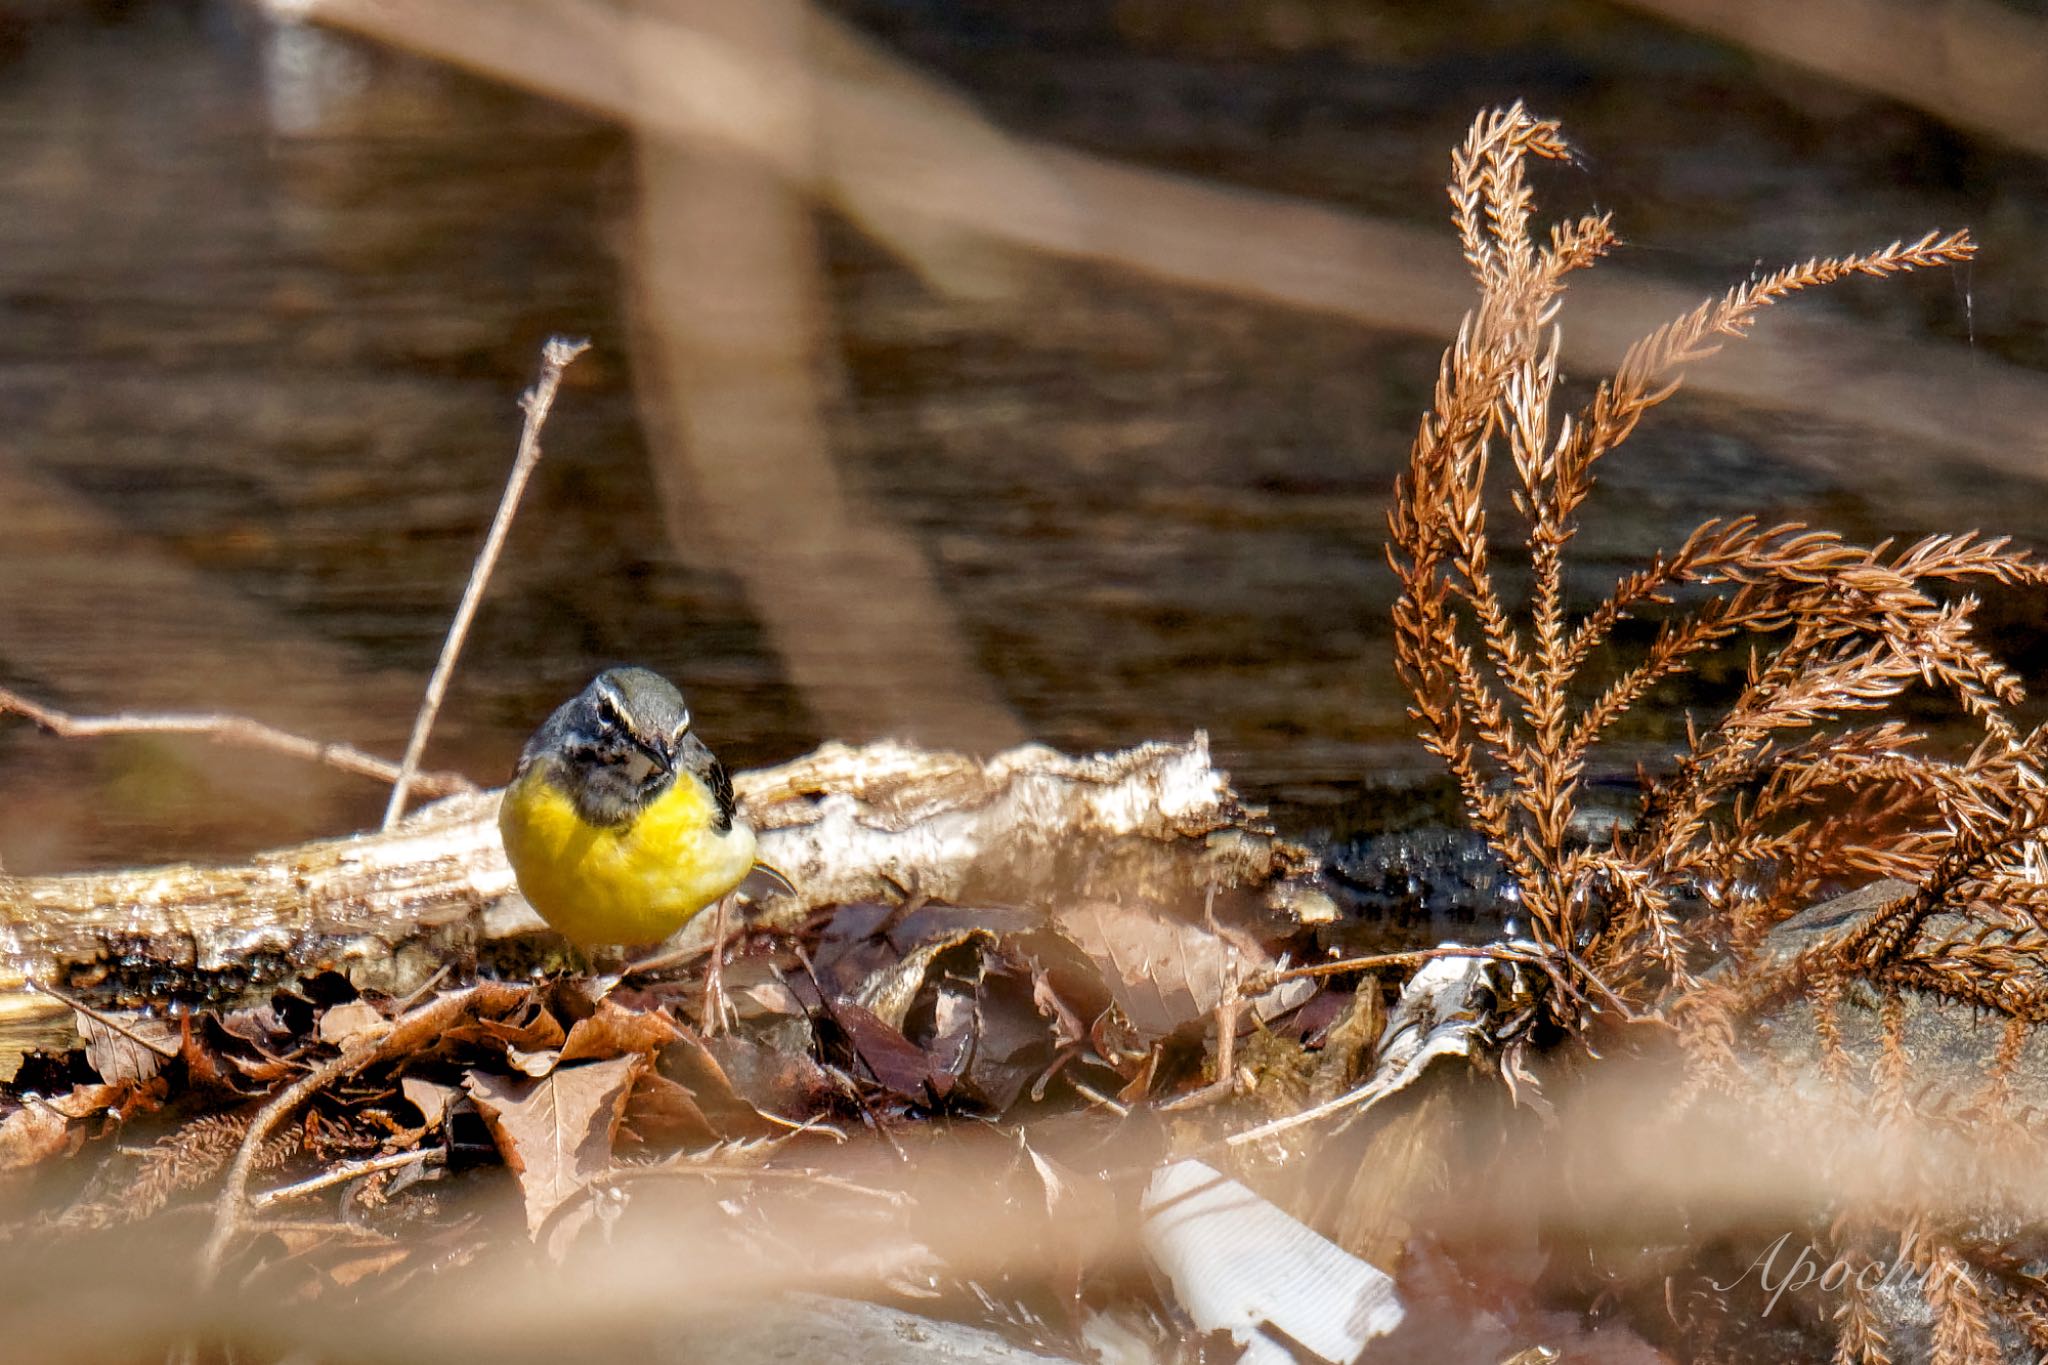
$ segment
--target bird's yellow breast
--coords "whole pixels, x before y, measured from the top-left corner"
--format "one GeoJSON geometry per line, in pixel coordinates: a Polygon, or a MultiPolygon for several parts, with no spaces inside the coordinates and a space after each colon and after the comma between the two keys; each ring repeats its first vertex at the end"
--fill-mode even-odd
{"type": "Polygon", "coordinates": [[[714,797],[704,784],[684,774],[626,825],[610,829],[585,823],[570,798],[536,765],[516,779],[504,794],[499,822],[505,848],[522,891],[541,917],[565,936],[581,944],[645,945],[662,941],[744,879],[753,866],[756,846],[752,829],[737,817],[723,833],[716,829],[718,812],[714,797]]]}

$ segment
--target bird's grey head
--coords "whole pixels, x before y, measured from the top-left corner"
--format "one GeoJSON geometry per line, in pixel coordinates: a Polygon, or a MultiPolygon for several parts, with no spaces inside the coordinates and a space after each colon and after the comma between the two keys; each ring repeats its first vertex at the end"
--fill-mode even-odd
{"type": "Polygon", "coordinates": [[[687,751],[703,750],[689,733],[690,714],[679,689],[658,674],[641,667],[615,667],[598,674],[582,692],[559,707],[529,741],[519,763],[522,773],[539,762],[547,765],[550,778],[573,799],[585,821],[602,826],[624,825],[671,786],[687,751]]]}

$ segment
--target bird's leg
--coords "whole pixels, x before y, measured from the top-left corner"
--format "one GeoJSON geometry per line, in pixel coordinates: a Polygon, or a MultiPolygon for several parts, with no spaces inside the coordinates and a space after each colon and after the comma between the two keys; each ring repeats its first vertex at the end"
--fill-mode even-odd
{"type": "Polygon", "coordinates": [[[701,1031],[707,1038],[723,1032],[729,1021],[729,1005],[723,985],[723,966],[728,925],[728,915],[731,893],[719,897],[715,905],[709,963],[707,968],[700,1020],[701,1031]]]}

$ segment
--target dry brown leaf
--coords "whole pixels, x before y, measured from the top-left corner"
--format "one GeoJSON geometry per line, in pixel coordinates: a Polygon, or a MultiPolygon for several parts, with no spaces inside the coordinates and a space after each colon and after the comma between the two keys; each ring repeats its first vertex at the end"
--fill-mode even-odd
{"type": "Polygon", "coordinates": [[[558,1047],[563,1037],[559,1024],[534,1006],[533,988],[488,980],[441,995],[394,1020],[392,1031],[376,1049],[380,1058],[439,1056],[457,1048],[490,1039],[510,1041],[526,1047],[558,1047]],[[507,1023],[505,1016],[530,1013],[539,1015],[531,1025],[507,1023]]]}
{"type": "Polygon", "coordinates": [[[714,1128],[687,1088],[657,1072],[650,1070],[641,1075],[631,1091],[623,1127],[631,1138],[646,1146],[669,1147],[704,1147],[718,1142],[724,1135],[714,1128]]]}
{"type": "Polygon", "coordinates": [[[275,1084],[295,1069],[286,1056],[275,1055],[270,1049],[281,1047],[292,1051],[290,1039],[259,1027],[245,1015],[224,1017],[204,1014],[185,1016],[179,1042],[187,1085],[202,1091],[222,1091],[242,1097],[275,1084]]]}
{"type": "Polygon", "coordinates": [[[31,1102],[0,1121],[0,1174],[19,1172],[66,1151],[70,1140],[70,1124],[62,1115],[43,1104],[31,1102]]]}
{"type": "Polygon", "coordinates": [[[749,1005],[759,1014],[801,1017],[806,1015],[802,1003],[788,985],[779,981],[769,981],[750,986],[734,993],[736,1002],[745,1014],[749,1005]]]}
{"type": "Polygon", "coordinates": [[[752,1050],[743,1045],[743,1040],[724,1036],[716,1040],[717,1052],[692,1030],[683,1029],[678,1039],[662,1052],[657,1062],[662,1075],[680,1084],[717,1134],[726,1139],[760,1137],[778,1131],[776,1126],[763,1117],[761,1109],[737,1088],[722,1059],[737,1057],[752,1060],[752,1050]]]}
{"type": "Polygon", "coordinates": [[[608,998],[600,1003],[595,1013],[575,1023],[560,1051],[560,1061],[564,1064],[581,1060],[617,1057],[637,1053],[654,1053],[667,1046],[680,1036],[680,1030],[668,1017],[658,1012],[629,1009],[608,998]]]}
{"type": "MultiPolygon", "coordinates": [[[[565,1032],[559,1020],[540,1004],[533,992],[527,991],[523,1010],[503,1010],[502,1018],[497,1011],[480,1011],[475,1028],[476,1038],[493,1038],[509,1046],[531,1052],[559,1048],[565,1040],[565,1032]]],[[[468,1025],[457,1029],[466,1032],[468,1025]]]]}
{"type": "Polygon", "coordinates": [[[957,1078],[943,1069],[931,1055],[864,1008],[847,1000],[833,1006],[833,1020],[844,1030],[858,1060],[881,1086],[902,1098],[918,1104],[943,1103],[953,1091],[957,1078]]]}
{"type": "Polygon", "coordinates": [[[148,1044],[175,1050],[180,1046],[180,1030],[176,1022],[159,1017],[136,1014],[109,1016],[119,1028],[79,1012],[76,1016],[76,1026],[85,1043],[86,1059],[105,1083],[145,1082],[156,1076],[166,1061],[165,1055],[148,1044]]]}
{"type": "Polygon", "coordinates": [[[505,1164],[517,1174],[524,1198],[530,1235],[537,1236],[550,1214],[610,1169],[614,1141],[634,1079],[645,1065],[645,1059],[637,1055],[561,1068],[536,1081],[470,1071],[463,1084],[485,1117],[505,1164]]]}
{"type": "Polygon", "coordinates": [[[405,1099],[414,1105],[422,1115],[424,1126],[430,1130],[444,1123],[448,1108],[459,1092],[453,1087],[415,1077],[404,1077],[401,1081],[401,1091],[405,1099]]]}
{"type": "Polygon", "coordinates": [[[321,1042],[343,1049],[375,1031],[388,1027],[388,1022],[382,1012],[367,1001],[357,1000],[330,1008],[322,1013],[318,1023],[317,1036],[321,1042]]]}
{"type": "MultiPolygon", "coordinates": [[[[1254,942],[1236,939],[1152,905],[1089,898],[1054,912],[1055,928],[1098,965],[1111,996],[1135,1030],[1146,1037],[1160,1038],[1211,1014],[1222,1001],[1232,977],[1241,982],[1262,974],[1275,965],[1274,959],[1254,942]]],[[[1254,1012],[1265,1018],[1301,1002],[1315,991],[1313,982],[1290,982],[1253,1002],[1254,1012]]]]}
{"type": "Polygon", "coordinates": [[[871,974],[850,993],[850,998],[892,1029],[902,1031],[911,1005],[940,957],[962,947],[995,944],[995,936],[982,929],[969,929],[924,942],[898,961],[871,974]]]}
{"type": "Polygon", "coordinates": [[[560,1049],[550,1048],[533,1051],[528,1051],[515,1046],[507,1046],[505,1058],[508,1065],[525,1075],[535,1078],[545,1077],[555,1070],[561,1059],[560,1049]]]}
{"type": "Polygon", "coordinates": [[[67,1119],[80,1120],[98,1115],[120,1103],[135,1091],[137,1087],[124,1083],[120,1084],[87,1084],[75,1086],[65,1094],[48,1098],[41,1102],[67,1119]]]}
{"type": "MultiPolygon", "coordinates": [[[[708,1041],[706,1060],[717,1069],[735,1103],[743,1102],[751,1112],[751,1122],[767,1130],[773,1126],[759,1116],[770,1113],[786,1123],[807,1121],[831,1110],[839,1091],[809,1052],[787,1051],[734,1034],[725,1034],[708,1041]]],[[[664,1067],[688,1084],[690,1078],[671,1053],[664,1056],[664,1067]]],[[[706,1091],[692,1088],[701,1106],[706,1100],[706,1091]]]]}
{"type": "Polygon", "coordinates": [[[1260,968],[1240,964],[1241,951],[1204,927],[1173,918],[1155,907],[1089,899],[1055,911],[1055,926],[1099,966],[1112,998],[1134,1028],[1151,1037],[1163,1036],[1211,1013],[1221,1001],[1232,971],[1247,974],[1260,968]]]}

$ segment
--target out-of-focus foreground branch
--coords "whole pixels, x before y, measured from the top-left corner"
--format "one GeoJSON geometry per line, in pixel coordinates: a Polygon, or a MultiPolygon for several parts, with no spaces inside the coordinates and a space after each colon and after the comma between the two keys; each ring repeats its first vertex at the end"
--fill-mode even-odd
{"type": "MultiPolygon", "coordinates": [[[[270,0],[276,12],[316,20],[435,57],[648,130],[725,143],[820,196],[938,285],[986,286],[991,244],[1116,266],[1173,283],[1346,318],[1395,331],[1442,338],[1464,311],[1467,283],[1463,264],[1435,233],[1290,199],[1136,167],[1006,135],[968,102],[827,16],[811,12],[808,54],[757,55],[703,30],[604,0],[270,0]],[[670,73],[656,86],[627,79],[628,70],[670,73]]],[[[1698,369],[1694,390],[1886,433],[2016,475],[2039,478],[2038,433],[2048,427],[2048,386],[2029,371],[1951,346],[1874,336],[1856,326],[1797,318],[1698,369]],[[1966,418],[1959,420],[1957,394],[1969,395],[1966,418]]],[[[1580,317],[1564,339],[1564,359],[1572,369],[1609,370],[1634,339],[1693,306],[1696,291],[1613,269],[1579,287],[1580,317]]]]}
{"type": "Polygon", "coordinates": [[[1921,109],[1965,130],[1982,133],[2038,154],[2048,154],[2048,25],[1996,0],[1805,0],[1790,5],[1776,0],[1625,0],[1635,8],[1921,109]]]}
{"type": "MultiPolygon", "coordinates": [[[[787,674],[826,733],[851,737],[887,733],[982,749],[1021,742],[1024,730],[971,656],[919,550],[882,510],[845,483],[832,459],[823,413],[831,398],[826,298],[810,212],[787,176],[722,139],[643,128],[637,143],[640,195],[631,302],[645,379],[639,387],[671,541],[685,555],[703,541],[718,549],[718,565],[739,575],[787,674]]],[[[684,23],[782,70],[791,78],[777,92],[799,116],[807,109],[805,70],[792,57],[803,49],[806,12],[793,0],[647,0],[633,21],[656,30],[655,41],[626,45],[636,105],[656,107],[676,79],[659,36],[684,23]]],[[[797,157],[810,119],[795,117],[786,154],[797,157]]]]}

